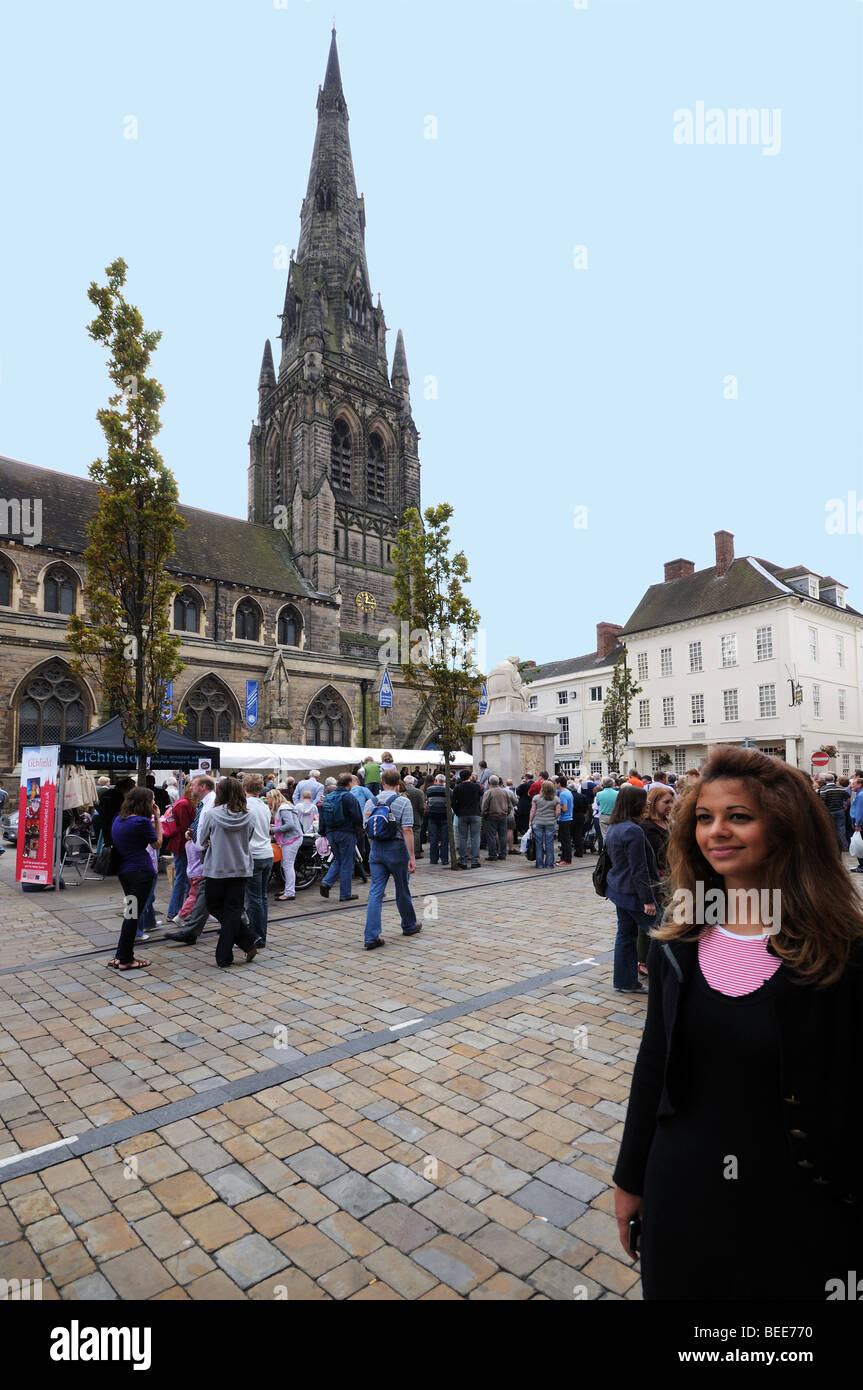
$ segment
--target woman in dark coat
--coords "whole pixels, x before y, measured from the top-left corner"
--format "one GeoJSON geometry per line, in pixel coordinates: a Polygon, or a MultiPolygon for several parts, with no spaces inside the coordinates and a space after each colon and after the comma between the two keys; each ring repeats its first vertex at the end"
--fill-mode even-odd
{"type": "Polygon", "coordinates": [[[618,794],[605,836],[604,847],[609,859],[606,896],[616,907],[618,926],[614,949],[613,984],[615,991],[623,993],[642,993],[646,987],[639,982],[637,968],[637,943],[639,932],[648,932],[658,921],[658,872],[655,856],[643,830],[641,818],[646,805],[646,794],[643,788],[625,785],[618,794]]]}
{"type": "Polygon", "coordinates": [[[778,759],[740,748],[719,748],[674,816],[669,850],[674,897],[651,949],[649,1003],[614,1180],[616,1213],[623,1247],[628,1250],[630,1222],[640,1220],[643,1292],[646,1300],[826,1300],[859,1264],[863,1223],[863,1138],[859,1074],[863,1045],[863,906],[841,861],[832,821],[803,774],[778,759]]]}
{"type": "MultiPolygon", "coordinates": [[[[674,795],[668,786],[658,783],[648,790],[644,816],[639,823],[655,855],[659,879],[657,886],[661,902],[662,898],[662,885],[669,873],[667,857],[670,815],[674,805],[674,795]]],[[[640,928],[637,943],[638,975],[644,977],[648,974],[646,963],[651,937],[640,928]]]]}
{"type": "Polygon", "coordinates": [[[524,778],[516,789],[517,800],[516,815],[516,832],[519,839],[525,834],[528,828],[532,803],[530,789],[534,780],[529,774],[525,774],[524,778]]]}

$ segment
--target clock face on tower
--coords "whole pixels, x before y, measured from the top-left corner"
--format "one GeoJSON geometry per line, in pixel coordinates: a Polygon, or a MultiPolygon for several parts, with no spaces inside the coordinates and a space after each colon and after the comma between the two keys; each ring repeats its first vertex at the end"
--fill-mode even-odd
{"type": "Polygon", "coordinates": [[[375,612],[377,607],[377,601],[374,595],[367,591],[362,591],[356,595],[356,607],[361,613],[371,614],[375,612]]]}

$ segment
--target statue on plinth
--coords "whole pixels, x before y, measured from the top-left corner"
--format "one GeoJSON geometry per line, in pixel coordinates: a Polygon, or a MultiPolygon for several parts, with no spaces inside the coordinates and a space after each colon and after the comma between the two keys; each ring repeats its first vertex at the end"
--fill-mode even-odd
{"type": "Polygon", "coordinates": [[[528,709],[528,698],[519,672],[520,658],[516,656],[510,656],[491,671],[487,679],[488,701],[488,714],[499,714],[511,712],[525,713],[528,709]]]}

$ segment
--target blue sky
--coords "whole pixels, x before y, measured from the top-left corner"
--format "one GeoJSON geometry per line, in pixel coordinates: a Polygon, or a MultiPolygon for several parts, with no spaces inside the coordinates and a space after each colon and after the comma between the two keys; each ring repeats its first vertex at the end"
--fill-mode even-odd
{"type": "MultiPolygon", "coordinates": [[[[541,662],[593,651],[596,621],[625,621],[668,559],[713,563],[713,531],[734,531],[738,549],[784,565],[801,562],[850,584],[849,603],[863,608],[863,535],[828,532],[826,503],[863,490],[861,468],[861,3],[857,0],[586,0],[436,0],[352,0],[335,11],[358,185],[366,195],[369,268],[392,330],[404,329],[421,445],[424,503],[453,502],[456,540],[468,553],[490,664],[512,652],[541,662]],[[675,143],[674,113],[697,106],[780,111],[780,146],[675,143]],[[587,268],[576,269],[574,247],[586,247],[587,268]],[[437,118],[437,140],[425,139],[428,115],[437,118]]],[[[146,7],[85,0],[74,6],[53,1],[7,10],[0,129],[5,204],[0,243],[0,453],[82,476],[103,445],[95,414],[108,393],[102,353],[87,337],[87,287],[118,254],[130,264],[129,295],[164,337],[154,367],[168,394],[159,444],[188,504],[244,516],[249,433],[264,337],[276,338],[287,272],[273,267],[277,247],[296,247],[332,19],[332,0],[148,0],[146,7]],[[137,118],[138,139],[123,138],[128,116],[137,118]]]]}

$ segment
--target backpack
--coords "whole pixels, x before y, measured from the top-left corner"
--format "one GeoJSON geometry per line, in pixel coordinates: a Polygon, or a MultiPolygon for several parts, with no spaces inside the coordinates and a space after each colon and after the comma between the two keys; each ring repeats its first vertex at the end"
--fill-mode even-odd
{"type": "Polygon", "coordinates": [[[375,799],[375,804],[369,816],[366,826],[367,833],[370,840],[375,842],[396,840],[401,825],[392,812],[391,805],[399,793],[393,793],[388,802],[382,802],[379,797],[375,799]]]}
{"type": "Polygon", "coordinates": [[[330,794],[322,801],[319,807],[319,822],[322,830],[336,830],[344,828],[348,823],[345,813],[343,803],[346,792],[343,788],[330,794]]]}
{"type": "Polygon", "coordinates": [[[174,819],[174,810],[172,805],[161,818],[161,825],[163,837],[162,853],[179,854],[185,843],[184,833],[174,819]]]}

